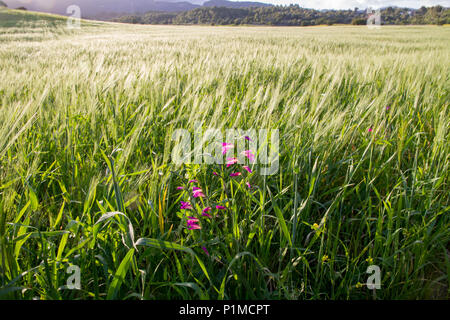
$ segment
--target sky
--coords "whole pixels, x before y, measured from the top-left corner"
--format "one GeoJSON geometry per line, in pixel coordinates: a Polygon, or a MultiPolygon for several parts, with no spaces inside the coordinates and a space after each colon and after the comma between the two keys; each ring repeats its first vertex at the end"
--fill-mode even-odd
{"type": "Polygon", "coordinates": [[[445,7],[450,7],[450,0],[443,1],[429,0],[420,0],[422,1],[414,0],[233,0],[236,1],[255,1],[276,4],[287,4],[294,3],[306,8],[323,9],[352,9],[356,7],[363,9],[369,7],[376,8],[389,6],[393,6],[413,8],[418,8],[422,6],[427,6],[441,5],[445,7]]]}

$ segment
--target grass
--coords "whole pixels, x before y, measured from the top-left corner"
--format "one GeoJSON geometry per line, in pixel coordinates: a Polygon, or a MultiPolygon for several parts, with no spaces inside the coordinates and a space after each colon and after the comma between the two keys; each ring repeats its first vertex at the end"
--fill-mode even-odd
{"type": "Polygon", "coordinates": [[[284,28],[268,27],[146,26],[83,22],[81,30],[68,30],[62,17],[7,10],[0,12],[0,299],[263,299],[449,299],[449,121],[450,29],[443,27],[383,27],[376,31],[361,27],[284,28]],[[175,166],[171,161],[172,133],[180,127],[194,132],[194,121],[203,121],[204,128],[280,129],[280,171],[274,176],[249,175],[255,188],[248,192],[239,178],[221,184],[208,165],[175,166]],[[184,196],[176,187],[195,177],[208,196],[208,201],[225,201],[227,209],[213,224],[203,220],[204,229],[187,231],[179,205],[184,196]],[[370,290],[365,286],[369,264],[381,267],[381,290],[370,290]],[[68,290],[66,269],[73,264],[81,268],[81,290],[68,290]],[[211,256],[206,255],[199,244],[206,246],[211,256]]]}

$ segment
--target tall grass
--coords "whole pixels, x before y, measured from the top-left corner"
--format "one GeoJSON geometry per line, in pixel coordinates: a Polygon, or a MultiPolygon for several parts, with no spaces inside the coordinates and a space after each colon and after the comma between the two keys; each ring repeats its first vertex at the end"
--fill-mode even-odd
{"type": "Polygon", "coordinates": [[[312,28],[147,26],[83,23],[81,30],[66,30],[64,19],[2,10],[0,25],[0,267],[0,298],[19,299],[262,299],[397,299],[449,298],[449,119],[450,29],[442,27],[384,27],[377,31],[361,27],[328,27],[312,28]],[[234,186],[236,195],[221,223],[213,227],[206,240],[210,257],[196,243],[197,233],[185,230],[179,210],[180,193],[174,188],[187,182],[185,177],[196,178],[206,192],[222,189],[212,173],[209,165],[176,166],[171,162],[172,133],[180,127],[194,132],[194,121],[203,121],[203,127],[280,129],[280,172],[266,178],[253,173],[254,192],[238,195],[242,190],[234,186]],[[367,266],[376,263],[382,270],[382,289],[374,291],[365,288],[367,266]],[[70,264],[81,267],[81,290],[69,290],[66,286],[70,264]]]}

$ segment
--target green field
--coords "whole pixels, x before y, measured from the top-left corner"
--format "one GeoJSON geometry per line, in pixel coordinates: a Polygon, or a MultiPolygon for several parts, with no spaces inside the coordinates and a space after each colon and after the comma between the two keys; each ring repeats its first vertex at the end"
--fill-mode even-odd
{"type": "Polygon", "coordinates": [[[448,299],[450,275],[449,176],[450,27],[431,26],[384,27],[373,31],[364,26],[289,27],[143,26],[82,21],[80,30],[67,30],[65,17],[5,10],[0,15],[0,299],[448,299]],[[203,121],[203,128],[279,129],[279,172],[265,177],[256,170],[231,179],[225,166],[200,164],[175,165],[170,159],[174,143],[170,138],[177,128],[194,132],[194,122],[203,121]],[[189,200],[196,204],[192,210],[180,210],[180,202],[189,199],[189,192],[176,189],[195,178],[207,197],[189,200]],[[373,290],[366,287],[368,265],[381,267],[381,289],[373,290]],[[80,266],[81,289],[69,290],[67,267],[80,266]],[[187,230],[186,213],[199,219],[202,230],[187,230]],[[213,207],[211,219],[199,213],[205,205],[213,207]],[[220,203],[226,210],[214,209],[220,203]],[[214,170],[224,177],[213,176],[214,170]]]}

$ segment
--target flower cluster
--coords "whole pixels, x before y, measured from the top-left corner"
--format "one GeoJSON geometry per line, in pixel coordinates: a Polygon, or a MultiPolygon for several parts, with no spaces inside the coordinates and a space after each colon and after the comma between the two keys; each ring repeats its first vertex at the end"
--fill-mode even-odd
{"type": "MultiPolygon", "coordinates": [[[[188,230],[199,230],[203,228],[198,224],[200,222],[198,218],[189,216],[187,220],[187,224],[188,230]]],[[[194,185],[192,188],[192,196],[195,200],[195,198],[205,198],[206,196],[203,191],[200,187],[194,185]]],[[[180,201],[180,210],[187,210],[194,211],[194,207],[190,202],[180,201]]],[[[212,215],[207,212],[211,212],[212,208],[209,206],[201,208],[201,216],[209,218],[212,218],[212,215]]],[[[220,205],[216,205],[215,208],[218,210],[226,210],[226,207],[220,205]]],[[[199,182],[196,180],[190,180],[187,184],[194,184],[199,182]]],[[[177,186],[177,190],[185,190],[186,188],[182,186],[178,187],[177,186]]],[[[203,204],[203,200],[201,203],[203,204]]]]}
{"type": "MultiPolygon", "coordinates": [[[[254,162],[256,158],[254,154],[251,150],[246,150],[241,153],[241,154],[245,156],[250,162],[254,162]]],[[[231,167],[236,164],[238,163],[238,159],[234,157],[230,158],[227,158],[226,165],[227,168],[231,167]]],[[[222,153],[225,154],[229,150],[233,148],[234,148],[234,144],[224,143],[222,145],[222,153]]],[[[240,176],[243,174],[241,172],[237,171],[238,172],[234,172],[230,173],[230,177],[235,177],[240,176]]],[[[249,173],[253,173],[252,169],[248,166],[244,165],[241,167],[249,173]]],[[[248,182],[246,182],[247,187],[251,189],[251,184],[248,182]]],[[[249,141],[251,141],[251,139],[247,136],[244,138],[249,141]]],[[[218,175],[215,171],[213,175],[218,175]]]]}
{"type": "MultiPolygon", "coordinates": [[[[184,186],[180,186],[175,189],[182,191],[185,195],[189,197],[189,201],[180,201],[180,210],[185,210],[190,212],[183,216],[188,218],[186,222],[188,230],[201,230],[205,220],[200,220],[203,219],[212,220],[213,218],[218,216],[218,212],[227,210],[227,207],[223,205],[223,201],[213,205],[214,202],[209,199],[207,195],[200,186],[198,180],[192,179],[187,182],[184,186]],[[213,213],[215,210],[216,214],[213,213]]],[[[212,175],[221,179],[225,182],[225,177],[228,176],[232,178],[236,177],[243,176],[243,170],[239,170],[238,163],[238,159],[233,157],[234,158],[227,158],[225,168],[222,167],[221,173],[216,172],[212,172],[212,175]]],[[[230,150],[234,148],[234,145],[230,143],[221,143],[222,149],[222,154],[225,155],[230,150]]],[[[255,159],[255,154],[250,150],[246,150],[242,154],[252,163],[255,159]]],[[[246,165],[240,166],[249,174],[253,173],[252,169],[246,165]]],[[[245,184],[249,189],[253,189],[251,183],[246,180],[245,184]]],[[[208,255],[210,255],[205,246],[202,246],[203,251],[208,255]]],[[[245,137],[246,140],[251,141],[250,137],[245,137]]]]}

